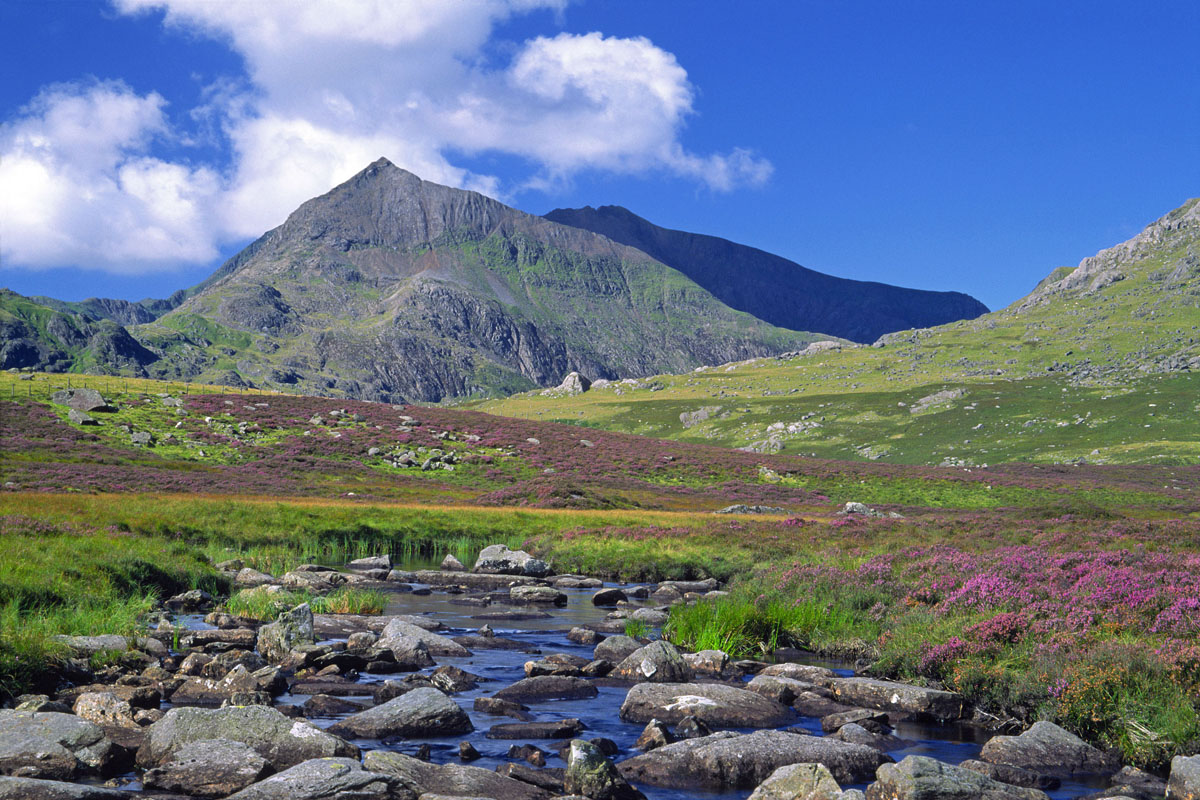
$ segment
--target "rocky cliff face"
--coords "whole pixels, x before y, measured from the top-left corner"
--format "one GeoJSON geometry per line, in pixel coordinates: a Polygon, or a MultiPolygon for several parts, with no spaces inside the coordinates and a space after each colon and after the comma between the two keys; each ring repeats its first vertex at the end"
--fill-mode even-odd
{"type": "Polygon", "coordinates": [[[729,306],[784,328],[818,331],[860,342],[871,342],[883,334],[894,331],[931,326],[962,319],[972,319],[989,311],[982,303],[963,293],[925,291],[839,278],[817,272],[766,252],[715,237],[660,228],[619,206],[603,206],[599,208],[558,209],[547,214],[546,219],[597,233],[645,252],[688,276],[729,306]]]}
{"type": "Polygon", "coordinates": [[[77,313],[55,309],[10,291],[0,289],[0,369],[29,368],[47,371],[63,371],[75,367],[91,368],[101,372],[140,376],[146,375],[146,368],[158,358],[134,339],[124,327],[109,319],[96,319],[77,313]]]}
{"type": "Polygon", "coordinates": [[[483,195],[429,183],[381,159],[336,189],[301,206],[288,220],[232,259],[169,314],[134,331],[164,359],[159,368],[206,380],[228,380],[230,371],[249,383],[383,400],[435,400],[473,393],[501,393],[557,384],[572,370],[593,378],[634,377],[798,349],[817,337],[776,327],[731,309],[684,275],[641,252],[597,234],[520,212],[483,195]]]}

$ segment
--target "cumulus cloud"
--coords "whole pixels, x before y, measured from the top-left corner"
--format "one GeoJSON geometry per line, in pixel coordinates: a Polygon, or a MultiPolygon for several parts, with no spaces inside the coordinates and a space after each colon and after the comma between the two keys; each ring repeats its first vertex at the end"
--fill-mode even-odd
{"type": "Polygon", "coordinates": [[[772,166],[743,148],[715,154],[690,153],[681,143],[681,132],[694,110],[694,89],[676,58],[647,39],[568,33],[535,38],[506,49],[492,47],[494,25],[510,16],[539,9],[561,12],[567,0],[275,0],[253,3],[202,0],[112,0],[123,14],[163,12],[165,24],[225,41],[245,59],[244,83],[225,81],[213,87],[203,107],[191,110],[203,136],[219,138],[230,158],[221,171],[167,163],[152,157],[154,142],[171,137],[184,146],[191,139],[168,128],[160,95],[138,96],[119,83],[49,91],[0,131],[0,177],[17,181],[32,201],[7,209],[3,246],[8,260],[31,265],[75,263],[115,268],[158,261],[197,262],[210,261],[221,243],[261,234],[307,198],[325,192],[381,155],[427,179],[494,195],[558,183],[585,169],[637,174],[655,170],[692,178],[718,192],[765,182],[772,166]],[[476,174],[453,163],[456,155],[494,153],[519,156],[529,163],[529,174],[503,184],[496,176],[476,174]],[[110,209],[118,224],[84,224],[88,210],[110,209]],[[69,197],[72,186],[87,187],[78,197],[69,197]]]}

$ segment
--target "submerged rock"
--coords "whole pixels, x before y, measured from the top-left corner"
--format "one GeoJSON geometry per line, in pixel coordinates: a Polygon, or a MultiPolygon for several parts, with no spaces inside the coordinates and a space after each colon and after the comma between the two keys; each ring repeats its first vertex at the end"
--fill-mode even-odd
{"type": "Polygon", "coordinates": [[[598,691],[595,685],[585,678],[564,676],[542,675],[523,679],[496,692],[494,696],[498,699],[518,702],[560,699],[584,699],[597,696],[598,691]]]}

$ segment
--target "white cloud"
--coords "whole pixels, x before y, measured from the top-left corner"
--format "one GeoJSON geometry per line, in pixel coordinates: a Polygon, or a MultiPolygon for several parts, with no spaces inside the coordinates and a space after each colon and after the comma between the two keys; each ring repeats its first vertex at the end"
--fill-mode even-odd
{"type": "Polygon", "coordinates": [[[159,95],[138,96],[119,83],[50,92],[0,131],[0,178],[36,200],[11,209],[4,206],[4,253],[8,261],[30,265],[85,264],[114,269],[148,268],[153,262],[203,262],[212,259],[220,243],[256,235],[278,224],[302,201],[326,191],[381,155],[427,179],[494,195],[558,183],[585,169],[637,174],[657,170],[692,178],[719,192],[766,181],[771,164],[740,148],[725,154],[695,154],[679,141],[686,120],[693,114],[694,90],[676,58],[647,39],[564,33],[518,43],[497,63],[492,38],[494,25],[510,16],[539,9],[561,12],[568,0],[263,0],[254,3],[205,0],[112,0],[121,13],[164,12],[166,24],[222,39],[245,59],[246,82],[222,81],[191,115],[200,130],[188,135],[169,130],[159,95]],[[168,164],[151,156],[156,138],[172,137],[181,146],[216,137],[231,153],[224,171],[168,164]],[[456,153],[517,155],[530,163],[530,174],[503,184],[495,176],[475,174],[452,163],[456,153]],[[95,225],[86,212],[105,209],[119,224],[95,225]],[[70,196],[78,185],[96,200],[70,196]]]}

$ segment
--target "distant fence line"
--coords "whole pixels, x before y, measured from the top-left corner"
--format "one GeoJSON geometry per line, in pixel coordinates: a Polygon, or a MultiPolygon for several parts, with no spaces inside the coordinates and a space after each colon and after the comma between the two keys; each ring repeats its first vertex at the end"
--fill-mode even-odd
{"type": "MultiPolygon", "coordinates": [[[[115,376],[90,375],[75,373],[14,373],[0,372],[10,383],[8,394],[10,398],[24,397],[49,400],[55,391],[76,388],[89,388],[111,397],[132,392],[139,394],[163,393],[171,395],[205,394],[280,395],[280,391],[186,382],[161,381],[115,376]]],[[[6,393],[0,392],[0,398],[6,393]]]]}

